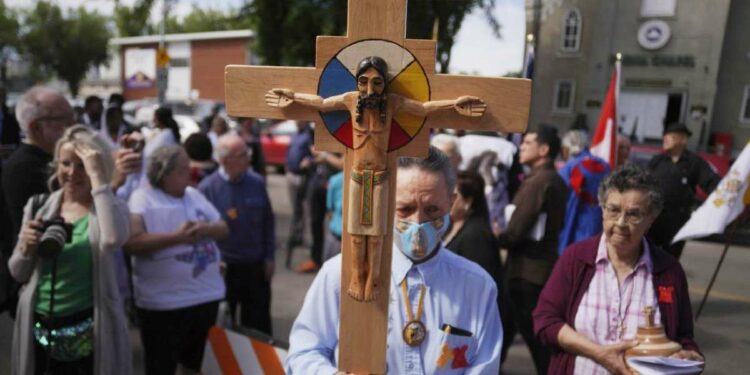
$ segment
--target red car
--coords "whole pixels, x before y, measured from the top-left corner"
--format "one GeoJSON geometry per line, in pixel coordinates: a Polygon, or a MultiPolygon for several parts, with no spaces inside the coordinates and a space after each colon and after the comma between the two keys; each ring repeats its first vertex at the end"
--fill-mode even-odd
{"type": "Polygon", "coordinates": [[[286,162],[286,156],[288,147],[292,136],[298,131],[296,121],[288,120],[274,124],[267,128],[261,131],[260,139],[265,159],[266,165],[270,166],[274,166],[279,173],[283,173],[286,162]]]}

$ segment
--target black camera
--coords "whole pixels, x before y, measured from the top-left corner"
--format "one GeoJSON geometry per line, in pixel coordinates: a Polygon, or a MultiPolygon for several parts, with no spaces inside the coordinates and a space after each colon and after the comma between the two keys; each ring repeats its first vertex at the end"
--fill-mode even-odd
{"type": "Polygon", "coordinates": [[[56,217],[49,220],[45,220],[43,223],[42,234],[37,250],[37,254],[43,258],[51,258],[55,257],[61,253],[65,244],[72,241],[72,237],[73,225],[65,222],[65,220],[61,217],[56,217]]]}

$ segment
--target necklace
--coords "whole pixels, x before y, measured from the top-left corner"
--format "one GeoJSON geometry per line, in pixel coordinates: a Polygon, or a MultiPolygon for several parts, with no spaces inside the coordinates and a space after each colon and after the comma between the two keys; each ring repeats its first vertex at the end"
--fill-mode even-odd
{"type": "Polygon", "coordinates": [[[402,337],[407,344],[412,347],[421,345],[425,338],[426,334],[426,329],[421,320],[425,290],[424,284],[420,286],[420,293],[416,316],[414,316],[410,300],[408,294],[406,279],[404,279],[401,284],[401,288],[406,307],[408,320],[409,320],[402,330],[402,337]]]}

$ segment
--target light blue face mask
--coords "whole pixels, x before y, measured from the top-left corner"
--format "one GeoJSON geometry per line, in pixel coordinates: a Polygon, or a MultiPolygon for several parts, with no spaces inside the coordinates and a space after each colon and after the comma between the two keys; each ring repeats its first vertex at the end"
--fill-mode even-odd
{"type": "Polygon", "coordinates": [[[398,219],[395,225],[394,238],[397,246],[403,254],[414,261],[418,261],[425,258],[435,251],[443,235],[448,229],[450,221],[450,216],[446,213],[444,216],[435,220],[422,223],[417,223],[410,221],[398,219]]]}

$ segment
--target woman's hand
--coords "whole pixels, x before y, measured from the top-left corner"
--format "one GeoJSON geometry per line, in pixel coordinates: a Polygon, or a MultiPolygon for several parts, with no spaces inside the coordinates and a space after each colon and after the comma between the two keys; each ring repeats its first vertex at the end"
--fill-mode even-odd
{"type": "Polygon", "coordinates": [[[669,357],[676,358],[689,360],[700,361],[705,361],[704,357],[697,352],[692,350],[681,350],[676,353],[673,354],[669,357]]]}
{"type": "Polygon", "coordinates": [[[629,375],[634,374],[628,368],[625,363],[624,356],[625,351],[638,345],[638,341],[627,341],[609,345],[603,345],[593,359],[598,363],[604,367],[611,373],[615,375],[629,375]]]}
{"type": "Polygon", "coordinates": [[[109,182],[104,179],[105,172],[104,171],[104,164],[101,153],[99,151],[79,144],[75,146],[75,153],[80,158],[84,165],[85,170],[91,181],[92,188],[96,188],[109,182]]]}
{"type": "Polygon", "coordinates": [[[177,240],[177,242],[187,244],[193,244],[198,242],[201,238],[198,234],[197,227],[198,223],[192,221],[188,221],[183,223],[180,227],[174,234],[177,240]]]}
{"type": "Polygon", "coordinates": [[[42,221],[37,219],[28,221],[23,226],[19,235],[19,240],[22,245],[20,248],[21,253],[26,257],[34,256],[42,234],[42,221]]]}

